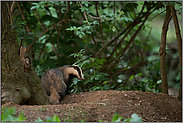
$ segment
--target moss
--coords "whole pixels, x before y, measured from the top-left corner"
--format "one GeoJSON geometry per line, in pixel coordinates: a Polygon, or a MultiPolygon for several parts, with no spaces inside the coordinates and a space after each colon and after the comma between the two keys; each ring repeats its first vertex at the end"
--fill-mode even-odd
{"type": "Polygon", "coordinates": [[[19,54],[19,50],[18,41],[14,40],[13,36],[11,32],[11,28],[9,23],[6,3],[2,2],[1,8],[2,6],[1,20],[2,18],[1,33],[2,38],[1,45],[1,61],[2,61],[1,65],[2,69],[1,89],[2,93],[7,92],[11,94],[5,98],[8,98],[4,100],[10,100],[15,103],[18,104],[22,104],[28,100],[33,100],[31,101],[35,103],[33,104],[45,104],[47,101],[47,97],[46,93],[41,84],[41,81],[33,69],[30,70],[34,72],[26,73],[24,70],[19,54]],[[19,88],[21,89],[16,89],[19,88]]]}

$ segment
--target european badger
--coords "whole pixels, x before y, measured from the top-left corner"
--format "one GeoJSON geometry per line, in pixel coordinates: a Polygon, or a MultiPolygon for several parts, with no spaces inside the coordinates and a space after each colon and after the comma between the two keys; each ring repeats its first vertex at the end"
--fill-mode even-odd
{"type": "Polygon", "coordinates": [[[63,99],[66,94],[69,94],[69,88],[72,82],[73,77],[74,78],[78,78],[80,80],[84,80],[84,79],[81,68],[79,66],[75,65],[67,65],[57,68],[51,69],[47,71],[43,74],[42,78],[41,78],[43,86],[46,91],[46,92],[49,97],[49,102],[52,104],[58,104],[61,99],[63,99]]]}

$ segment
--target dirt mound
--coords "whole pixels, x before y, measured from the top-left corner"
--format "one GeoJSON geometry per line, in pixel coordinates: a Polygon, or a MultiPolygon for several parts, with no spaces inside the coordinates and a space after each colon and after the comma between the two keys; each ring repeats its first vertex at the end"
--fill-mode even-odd
{"type": "Polygon", "coordinates": [[[34,106],[26,105],[13,105],[17,110],[17,116],[23,111],[26,118],[28,122],[33,122],[40,117],[43,121],[48,116],[52,117],[55,113],[59,117],[61,121],[75,121],[79,122],[83,120],[86,122],[98,122],[100,118],[102,121],[106,121],[110,122],[114,114],[114,113],[118,113],[126,119],[129,118],[134,113],[138,114],[141,117],[143,121],[148,122],[182,122],[182,102],[168,95],[160,93],[155,93],[135,91],[116,91],[110,90],[108,91],[99,91],[87,92],[75,94],[71,94],[67,96],[61,101],[59,105],[32,105],[34,106]]]}

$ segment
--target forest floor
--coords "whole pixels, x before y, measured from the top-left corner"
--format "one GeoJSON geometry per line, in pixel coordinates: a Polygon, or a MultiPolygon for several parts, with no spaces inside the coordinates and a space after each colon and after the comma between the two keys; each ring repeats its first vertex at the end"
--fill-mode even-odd
{"type": "Polygon", "coordinates": [[[110,122],[114,114],[117,113],[126,119],[131,117],[132,114],[135,113],[140,117],[142,117],[142,121],[147,122],[182,122],[182,102],[179,100],[169,95],[164,94],[160,93],[155,93],[135,91],[119,91],[109,90],[107,91],[100,91],[86,92],[74,94],[67,95],[58,105],[17,105],[14,104],[10,107],[15,107],[17,116],[23,111],[26,118],[28,122],[35,122],[39,117],[43,120],[45,120],[47,116],[53,117],[54,113],[58,116],[62,122],[78,122],[82,121],[87,122],[97,122],[100,120],[110,122]]]}

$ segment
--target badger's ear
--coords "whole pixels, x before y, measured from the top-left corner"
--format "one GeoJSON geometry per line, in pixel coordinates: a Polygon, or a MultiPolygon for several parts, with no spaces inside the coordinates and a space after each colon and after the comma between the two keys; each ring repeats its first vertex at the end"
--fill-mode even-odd
{"type": "Polygon", "coordinates": [[[79,66],[75,65],[71,65],[70,67],[72,67],[78,71],[79,74],[80,72],[81,71],[79,66]]]}
{"type": "Polygon", "coordinates": [[[72,68],[76,69],[80,67],[77,65],[72,65],[69,67],[74,67],[72,68]]]}

